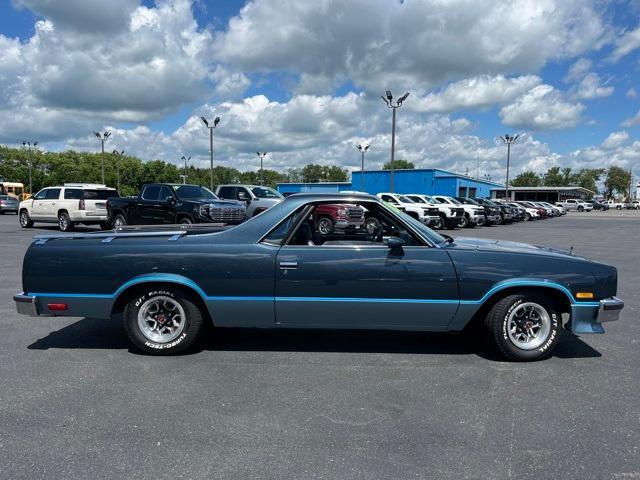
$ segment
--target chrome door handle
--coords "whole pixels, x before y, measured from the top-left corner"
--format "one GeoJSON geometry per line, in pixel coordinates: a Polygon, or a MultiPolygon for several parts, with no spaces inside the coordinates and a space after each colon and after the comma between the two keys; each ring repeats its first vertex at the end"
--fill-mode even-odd
{"type": "Polygon", "coordinates": [[[280,265],[280,269],[285,270],[297,269],[298,265],[298,263],[296,262],[280,262],[279,267],[280,265]]]}

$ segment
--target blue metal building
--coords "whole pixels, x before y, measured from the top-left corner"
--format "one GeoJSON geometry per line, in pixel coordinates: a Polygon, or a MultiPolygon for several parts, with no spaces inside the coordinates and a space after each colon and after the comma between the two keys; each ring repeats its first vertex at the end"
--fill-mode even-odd
{"type": "MultiPolygon", "coordinates": [[[[409,193],[437,195],[481,197],[490,198],[492,189],[504,188],[504,185],[491,181],[478,179],[440,169],[410,169],[410,170],[394,170],[394,189],[396,193],[409,193]]],[[[277,189],[282,193],[307,192],[332,192],[348,190],[364,191],[373,194],[390,191],[390,170],[377,170],[375,171],[353,171],[352,176],[352,182],[326,183],[286,183],[278,184],[277,189]]]]}

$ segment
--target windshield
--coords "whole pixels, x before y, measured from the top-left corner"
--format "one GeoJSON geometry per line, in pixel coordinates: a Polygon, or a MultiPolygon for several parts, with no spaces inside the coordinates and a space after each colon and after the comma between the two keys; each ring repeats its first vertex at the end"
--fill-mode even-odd
{"type": "Polygon", "coordinates": [[[468,198],[460,198],[459,200],[463,203],[469,204],[472,205],[479,205],[475,200],[468,198]]]}
{"type": "Polygon", "coordinates": [[[445,204],[448,203],[441,199],[433,197],[431,197],[431,198],[434,203],[441,204],[445,204]]]}
{"type": "Polygon", "coordinates": [[[454,204],[461,205],[461,201],[460,203],[457,199],[453,198],[449,198],[448,200],[454,204]]]}
{"type": "Polygon", "coordinates": [[[405,203],[417,203],[415,202],[409,198],[403,195],[398,195],[397,197],[400,202],[405,203]]]}
{"type": "Polygon", "coordinates": [[[258,198],[283,198],[283,196],[278,192],[268,187],[254,187],[250,189],[254,195],[258,198]]]}
{"type": "Polygon", "coordinates": [[[200,186],[190,185],[173,185],[172,187],[177,197],[182,200],[197,199],[210,199],[214,200],[219,198],[208,189],[200,186]]]}
{"type": "Polygon", "coordinates": [[[417,230],[435,244],[440,244],[445,242],[446,238],[441,235],[423,224],[411,216],[394,208],[398,214],[403,215],[403,220],[410,224],[416,230],[417,230]]]}

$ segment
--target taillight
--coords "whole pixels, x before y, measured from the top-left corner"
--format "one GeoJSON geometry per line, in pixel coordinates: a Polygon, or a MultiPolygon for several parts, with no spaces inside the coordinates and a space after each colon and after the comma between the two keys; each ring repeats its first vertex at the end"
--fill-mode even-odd
{"type": "Polygon", "coordinates": [[[85,210],[85,201],[84,199],[80,199],[79,202],[79,210],[85,210]]]}

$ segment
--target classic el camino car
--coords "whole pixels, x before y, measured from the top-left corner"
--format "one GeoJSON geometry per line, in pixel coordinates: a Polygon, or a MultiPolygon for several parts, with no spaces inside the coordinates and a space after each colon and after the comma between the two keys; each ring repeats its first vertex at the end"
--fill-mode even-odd
{"type": "Polygon", "coordinates": [[[367,194],[297,194],[239,226],[202,231],[197,226],[153,227],[125,231],[36,236],[26,254],[23,269],[23,292],[14,297],[19,312],[29,315],[110,318],[121,313],[130,341],[147,354],[174,354],[192,347],[200,338],[208,321],[217,327],[390,329],[421,331],[460,331],[471,325],[482,326],[501,355],[512,360],[536,360],[550,355],[565,329],[579,334],[604,332],[602,322],[617,320],[624,303],[616,297],[617,269],[555,249],[512,242],[449,237],[438,234],[406,214],[367,194]],[[314,210],[326,204],[359,205],[378,220],[376,228],[323,234],[313,227],[314,210]]]}

